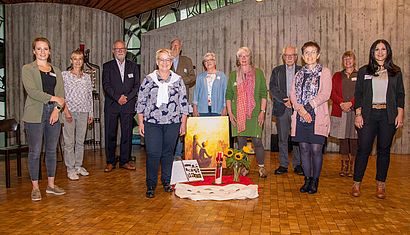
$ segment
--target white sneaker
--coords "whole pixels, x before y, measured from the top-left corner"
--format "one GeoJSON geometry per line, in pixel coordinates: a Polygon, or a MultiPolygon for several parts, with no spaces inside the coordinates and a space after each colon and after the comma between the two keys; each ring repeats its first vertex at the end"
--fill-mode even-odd
{"type": "Polygon", "coordinates": [[[79,176],[77,175],[76,171],[70,171],[72,172],[68,172],[68,177],[69,179],[74,181],[75,180],[79,180],[79,176]]]}
{"type": "Polygon", "coordinates": [[[89,174],[89,173],[84,167],[80,167],[75,169],[77,170],[75,171],[76,173],[81,175],[84,176],[88,176],[89,174]]]}

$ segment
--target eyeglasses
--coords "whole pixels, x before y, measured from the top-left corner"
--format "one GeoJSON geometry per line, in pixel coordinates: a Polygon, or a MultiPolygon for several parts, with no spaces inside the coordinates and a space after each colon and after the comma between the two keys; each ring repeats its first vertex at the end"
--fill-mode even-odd
{"type": "Polygon", "coordinates": [[[318,52],[314,50],[312,51],[306,51],[303,53],[305,56],[316,55],[317,53],[318,52]]]}
{"type": "Polygon", "coordinates": [[[282,55],[286,58],[292,58],[297,56],[297,54],[284,54],[282,55]]]}
{"type": "Polygon", "coordinates": [[[170,62],[173,60],[170,58],[159,58],[158,61],[161,62],[165,63],[170,62]]]}
{"type": "Polygon", "coordinates": [[[126,50],[126,48],[114,48],[114,51],[117,52],[121,52],[126,50]]]}

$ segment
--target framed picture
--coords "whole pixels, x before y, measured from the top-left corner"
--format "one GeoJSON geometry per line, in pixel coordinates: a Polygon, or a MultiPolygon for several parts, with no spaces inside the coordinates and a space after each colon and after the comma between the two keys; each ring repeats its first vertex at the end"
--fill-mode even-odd
{"type": "MultiPolygon", "coordinates": [[[[216,117],[189,117],[187,121],[187,132],[185,138],[185,159],[197,160],[200,168],[214,168],[216,165],[216,155],[218,151],[225,152],[230,145],[229,140],[229,120],[227,116],[218,116],[216,117]]],[[[223,160],[223,167],[227,166],[223,160]]]]}

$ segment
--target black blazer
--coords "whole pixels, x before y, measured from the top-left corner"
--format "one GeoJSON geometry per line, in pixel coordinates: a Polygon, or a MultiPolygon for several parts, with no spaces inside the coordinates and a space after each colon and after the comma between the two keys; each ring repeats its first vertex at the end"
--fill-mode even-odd
{"type": "MultiPolygon", "coordinates": [[[[397,107],[404,108],[405,98],[405,94],[402,75],[401,71],[393,75],[392,73],[388,72],[388,82],[386,98],[388,121],[390,124],[394,124],[395,119],[398,113],[397,107]]],[[[360,68],[358,72],[357,80],[355,88],[355,109],[362,108],[362,115],[365,123],[369,116],[371,111],[372,105],[373,94],[372,85],[372,79],[365,79],[366,75],[370,75],[367,69],[367,65],[360,68]]]]}
{"type": "Polygon", "coordinates": [[[119,69],[115,59],[107,62],[103,65],[103,73],[102,80],[105,97],[105,104],[104,111],[117,113],[121,112],[128,113],[135,113],[135,105],[140,84],[140,75],[138,66],[134,62],[127,60],[125,62],[124,83],[122,81],[119,69]],[[128,101],[125,105],[121,106],[118,101],[122,94],[126,96],[128,101]]]}
{"type": "MultiPolygon", "coordinates": [[[[283,100],[284,98],[288,98],[287,94],[286,79],[286,66],[285,64],[275,67],[272,71],[272,75],[271,73],[269,89],[272,97],[273,103],[272,114],[277,117],[282,116],[285,111],[286,107],[284,104],[283,100]]],[[[297,65],[295,65],[295,75],[301,68],[301,66],[297,65]]]]}

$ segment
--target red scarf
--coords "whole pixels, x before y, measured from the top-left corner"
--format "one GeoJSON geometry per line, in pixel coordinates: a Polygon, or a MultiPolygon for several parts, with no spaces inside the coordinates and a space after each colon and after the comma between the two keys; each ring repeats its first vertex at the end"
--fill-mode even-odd
{"type": "Polygon", "coordinates": [[[237,70],[237,81],[236,79],[237,87],[237,119],[238,133],[245,131],[246,127],[246,119],[252,119],[252,113],[255,107],[255,100],[254,96],[255,82],[256,72],[254,67],[252,66],[250,70],[245,73],[240,66],[237,70]]]}

